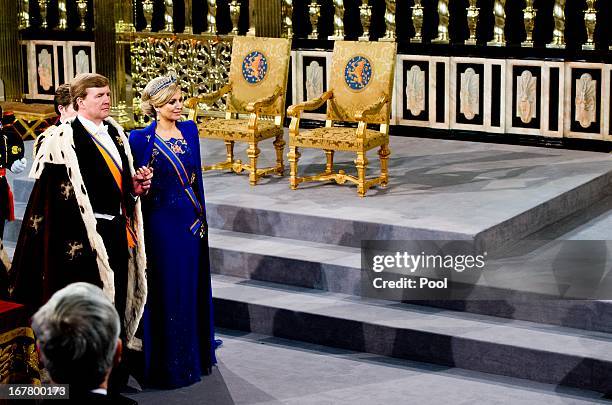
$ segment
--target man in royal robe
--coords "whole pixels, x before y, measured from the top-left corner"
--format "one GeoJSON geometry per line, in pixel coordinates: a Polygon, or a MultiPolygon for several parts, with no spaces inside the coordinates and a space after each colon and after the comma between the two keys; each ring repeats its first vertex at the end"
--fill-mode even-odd
{"type": "Polygon", "coordinates": [[[84,281],[100,286],[115,305],[121,318],[121,336],[128,348],[139,349],[140,343],[135,334],[143,312],[146,299],[145,256],[141,213],[139,197],[148,191],[153,174],[146,166],[135,171],[128,141],[121,127],[110,116],[110,92],[108,79],[101,75],[88,73],[78,75],[71,83],[70,93],[77,116],[72,121],[58,126],[42,143],[35,158],[30,176],[36,179],[25,214],[10,275],[13,288],[13,300],[26,305],[34,311],[44,304],[54,292],[74,282],[84,281]]]}

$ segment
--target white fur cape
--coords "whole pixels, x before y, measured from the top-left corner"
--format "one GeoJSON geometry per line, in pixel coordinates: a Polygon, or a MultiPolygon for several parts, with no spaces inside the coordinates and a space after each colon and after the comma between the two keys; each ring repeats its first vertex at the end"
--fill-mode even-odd
{"type": "MultiPolygon", "coordinates": [[[[105,294],[114,302],[115,290],[113,271],[110,266],[107,252],[102,238],[96,229],[97,221],[84,185],[77,156],[75,150],[71,121],[50,129],[44,133],[45,137],[34,159],[30,175],[33,179],[38,179],[43,171],[46,163],[65,165],[79,206],[82,207],[81,214],[91,248],[96,252],[96,259],[105,294]]],[[[146,273],[146,259],[144,241],[143,223],[140,199],[136,203],[133,224],[136,229],[138,239],[136,247],[130,250],[126,307],[125,312],[125,329],[128,347],[137,350],[141,350],[141,341],[135,337],[136,330],[142,317],[147,294],[146,273]]],[[[122,141],[124,149],[128,159],[130,172],[134,176],[133,160],[128,140],[122,128],[116,121],[109,117],[105,121],[109,122],[116,128],[122,141]]]]}

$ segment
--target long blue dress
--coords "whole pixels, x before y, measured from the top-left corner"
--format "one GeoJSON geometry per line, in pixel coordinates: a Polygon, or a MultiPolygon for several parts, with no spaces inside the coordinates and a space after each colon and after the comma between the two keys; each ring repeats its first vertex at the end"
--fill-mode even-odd
{"type": "MultiPolygon", "coordinates": [[[[144,129],[132,131],[129,139],[136,168],[149,164],[155,169],[151,189],[142,199],[147,260],[148,297],[143,320],[143,343],[146,383],[153,386],[171,388],[189,385],[200,380],[202,374],[208,374],[216,362],[213,345],[214,337],[208,240],[192,233],[189,228],[196,217],[195,210],[169,160],[157,151],[154,144],[156,121],[144,129]]],[[[172,139],[166,142],[180,159],[193,183],[192,187],[200,202],[204,206],[204,198],[198,133],[195,124],[191,121],[176,123],[185,140],[172,139]]]]}

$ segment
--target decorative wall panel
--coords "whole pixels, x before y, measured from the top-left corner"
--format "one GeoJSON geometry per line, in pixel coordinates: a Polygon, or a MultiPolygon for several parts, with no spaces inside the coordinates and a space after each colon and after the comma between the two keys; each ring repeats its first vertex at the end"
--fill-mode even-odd
{"type": "MultiPolygon", "coordinates": [[[[297,78],[292,82],[293,104],[305,101],[320,96],[322,92],[327,91],[329,83],[329,75],[331,60],[331,52],[319,51],[292,51],[292,58],[293,62],[292,67],[292,77],[297,78]]],[[[306,112],[301,116],[306,119],[321,120],[325,120],[326,104],[313,112],[306,112]]]]}
{"type": "Polygon", "coordinates": [[[564,82],[564,63],[556,62],[525,60],[508,60],[506,66],[506,133],[558,137],[563,137],[563,118],[564,96],[563,87],[559,84],[564,82]]]}
{"type": "Polygon", "coordinates": [[[593,63],[566,62],[565,67],[565,80],[564,115],[565,119],[564,126],[564,135],[568,137],[590,139],[608,139],[610,123],[609,106],[610,80],[609,73],[610,67],[603,64],[593,63]]]}
{"type": "Polygon", "coordinates": [[[450,127],[454,129],[504,133],[506,117],[505,111],[506,105],[504,80],[505,76],[506,64],[505,60],[478,58],[450,58],[450,127]]]}
{"type": "Polygon", "coordinates": [[[77,73],[95,72],[95,65],[94,42],[66,41],[50,41],[34,40],[32,41],[22,41],[21,44],[26,60],[27,71],[24,71],[26,82],[24,92],[27,99],[52,100],[56,89],[60,85],[70,81],[77,73]]]}
{"type": "Polygon", "coordinates": [[[398,55],[397,60],[394,99],[396,103],[395,115],[397,124],[404,125],[448,129],[450,124],[449,115],[450,111],[449,104],[450,58],[444,57],[405,55],[398,55]]]}

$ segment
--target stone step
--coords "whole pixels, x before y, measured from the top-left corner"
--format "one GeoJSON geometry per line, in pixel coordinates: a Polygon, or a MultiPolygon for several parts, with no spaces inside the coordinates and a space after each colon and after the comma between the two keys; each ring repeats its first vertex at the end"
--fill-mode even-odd
{"type": "Polygon", "coordinates": [[[352,350],[537,381],[605,392],[609,391],[612,368],[612,336],[607,334],[498,318],[446,310],[360,298],[353,296],[216,275],[212,277],[215,306],[215,322],[218,326],[352,350]]]}
{"type": "MultiPolygon", "coordinates": [[[[252,280],[269,282],[297,287],[302,287],[357,296],[361,295],[361,250],[356,248],[321,244],[294,240],[211,229],[209,239],[212,271],[216,274],[252,280]]],[[[435,301],[431,300],[411,301],[416,305],[425,305],[505,318],[522,320],[581,329],[612,333],[612,302],[588,300],[553,300],[547,295],[509,289],[503,290],[502,286],[481,283],[472,293],[472,299],[435,301]],[[476,294],[493,295],[498,299],[492,300],[476,299],[476,294]]],[[[517,274],[520,269],[507,269],[508,274],[517,274]]]]}

